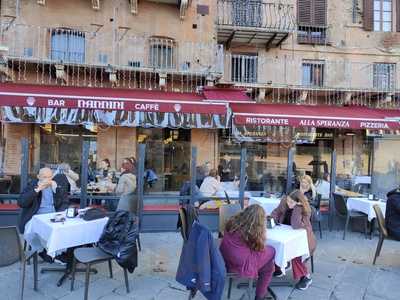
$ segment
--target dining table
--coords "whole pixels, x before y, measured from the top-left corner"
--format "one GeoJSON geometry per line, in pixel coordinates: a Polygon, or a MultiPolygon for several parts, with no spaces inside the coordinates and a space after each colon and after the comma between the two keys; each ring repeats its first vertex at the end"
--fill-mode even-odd
{"type": "Polygon", "coordinates": [[[368,216],[368,221],[370,222],[376,218],[375,210],[373,209],[374,205],[379,205],[380,209],[385,217],[386,206],[386,202],[382,199],[370,199],[367,197],[351,197],[347,199],[347,206],[348,210],[352,210],[364,213],[368,216]]]}
{"type": "Polygon", "coordinates": [[[280,203],[281,199],[276,197],[250,197],[249,200],[249,205],[256,204],[260,205],[264,210],[267,215],[270,215],[274,209],[278,207],[280,203]]]}
{"type": "MultiPolygon", "coordinates": [[[[30,247],[32,251],[39,252],[45,249],[48,255],[54,259],[57,255],[75,247],[96,243],[99,240],[104,228],[108,221],[107,217],[102,218],[89,221],[86,221],[82,218],[78,216],[71,218],[66,217],[66,212],[53,213],[34,215],[30,221],[26,225],[24,235],[24,239],[30,247]],[[53,222],[56,216],[65,220],[61,222],[53,222]]],[[[61,286],[64,280],[68,277],[71,272],[72,265],[72,261],[68,261],[66,265],[60,268],[43,268],[40,272],[53,271],[62,272],[63,274],[59,281],[57,282],[57,286],[61,286]]]]}

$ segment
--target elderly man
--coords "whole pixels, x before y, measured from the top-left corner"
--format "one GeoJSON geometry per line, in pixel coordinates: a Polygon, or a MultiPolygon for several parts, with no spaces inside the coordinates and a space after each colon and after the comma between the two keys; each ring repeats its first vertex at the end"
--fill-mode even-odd
{"type": "Polygon", "coordinates": [[[22,234],[25,230],[25,226],[35,214],[42,214],[65,210],[68,206],[68,194],[65,186],[60,184],[53,180],[53,174],[51,169],[47,168],[41,168],[38,174],[38,179],[30,182],[26,188],[21,194],[18,200],[18,204],[22,209],[19,218],[19,229],[22,234]]]}

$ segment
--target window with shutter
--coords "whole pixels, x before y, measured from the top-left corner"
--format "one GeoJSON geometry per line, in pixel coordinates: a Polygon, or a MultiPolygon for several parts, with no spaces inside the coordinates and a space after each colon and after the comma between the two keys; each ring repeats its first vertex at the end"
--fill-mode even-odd
{"type": "Polygon", "coordinates": [[[398,32],[400,32],[400,0],[397,0],[396,5],[396,21],[397,19],[396,30],[398,32]]]}
{"type": "Polygon", "coordinates": [[[298,0],[297,2],[298,22],[299,26],[311,26],[312,22],[312,13],[311,15],[312,8],[311,10],[313,0],[298,0]]]}
{"type": "MultiPolygon", "coordinates": [[[[377,31],[388,32],[392,31],[392,13],[393,11],[392,0],[364,0],[363,5],[364,5],[363,10],[363,15],[364,29],[368,31],[377,31]]],[[[396,1],[400,2],[399,0],[396,1]]]]}
{"type": "Polygon", "coordinates": [[[326,44],[327,11],[327,0],[298,0],[298,42],[302,44],[326,44]]]}

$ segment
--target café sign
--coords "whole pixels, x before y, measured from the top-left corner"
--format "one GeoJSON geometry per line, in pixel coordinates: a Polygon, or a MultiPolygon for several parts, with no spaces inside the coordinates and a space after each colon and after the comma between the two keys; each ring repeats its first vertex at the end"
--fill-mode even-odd
{"type": "Polygon", "coordinates": [[[331,117],[324,118],[309,116],[255,116],[239,114],[241,115],[234,115],[234,121],[236,125],[267,126],[279,126],[302,127],[327,128],[350,129],[396,129],[400,128],[400,123],[396,121],[389,121],[377,119],[367,120],[369,119],[346,118],[340,119],[339,117],[335,118],[331,117]]]}

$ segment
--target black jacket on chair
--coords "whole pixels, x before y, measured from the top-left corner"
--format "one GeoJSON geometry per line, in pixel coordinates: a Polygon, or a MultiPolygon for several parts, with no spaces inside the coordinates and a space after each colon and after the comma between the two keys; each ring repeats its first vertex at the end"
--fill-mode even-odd
{"type": "Polygon", "coordinates": [[[136,240],[139,232],[137,217],[133,214],[122,210],[118,210],[110,216],[108,221],[99,240],[98,245],[100,249],[114,257],[117,262],[121,267],[127,269],[131,274],[138,264],[136,240]]]}
{"type": "MultiPolygon", "coordinates": [[[[22,208],[19,216],[18,225],[20,232],[24,233],[25,226],[28,221],[37,213],[41,204],[42,192],[36,193],[34,189],[38,186],[38,180],[32,180],[21,194],[18,200],[18,205],[22,208]]],[[[67,209],[69,204],[68,193],[64,186],[56,181],[57,185],[56,191],[53,195],[53,200],[55,211],[61,211],[67,209]]]]}
{"type": "Polygon", "coordinates": [[[388,192],[387,196],[387,200],[385,218],[385,224],[388,231],[389,235],[396,239],[400,240],[400,188],[388,192]]]}

